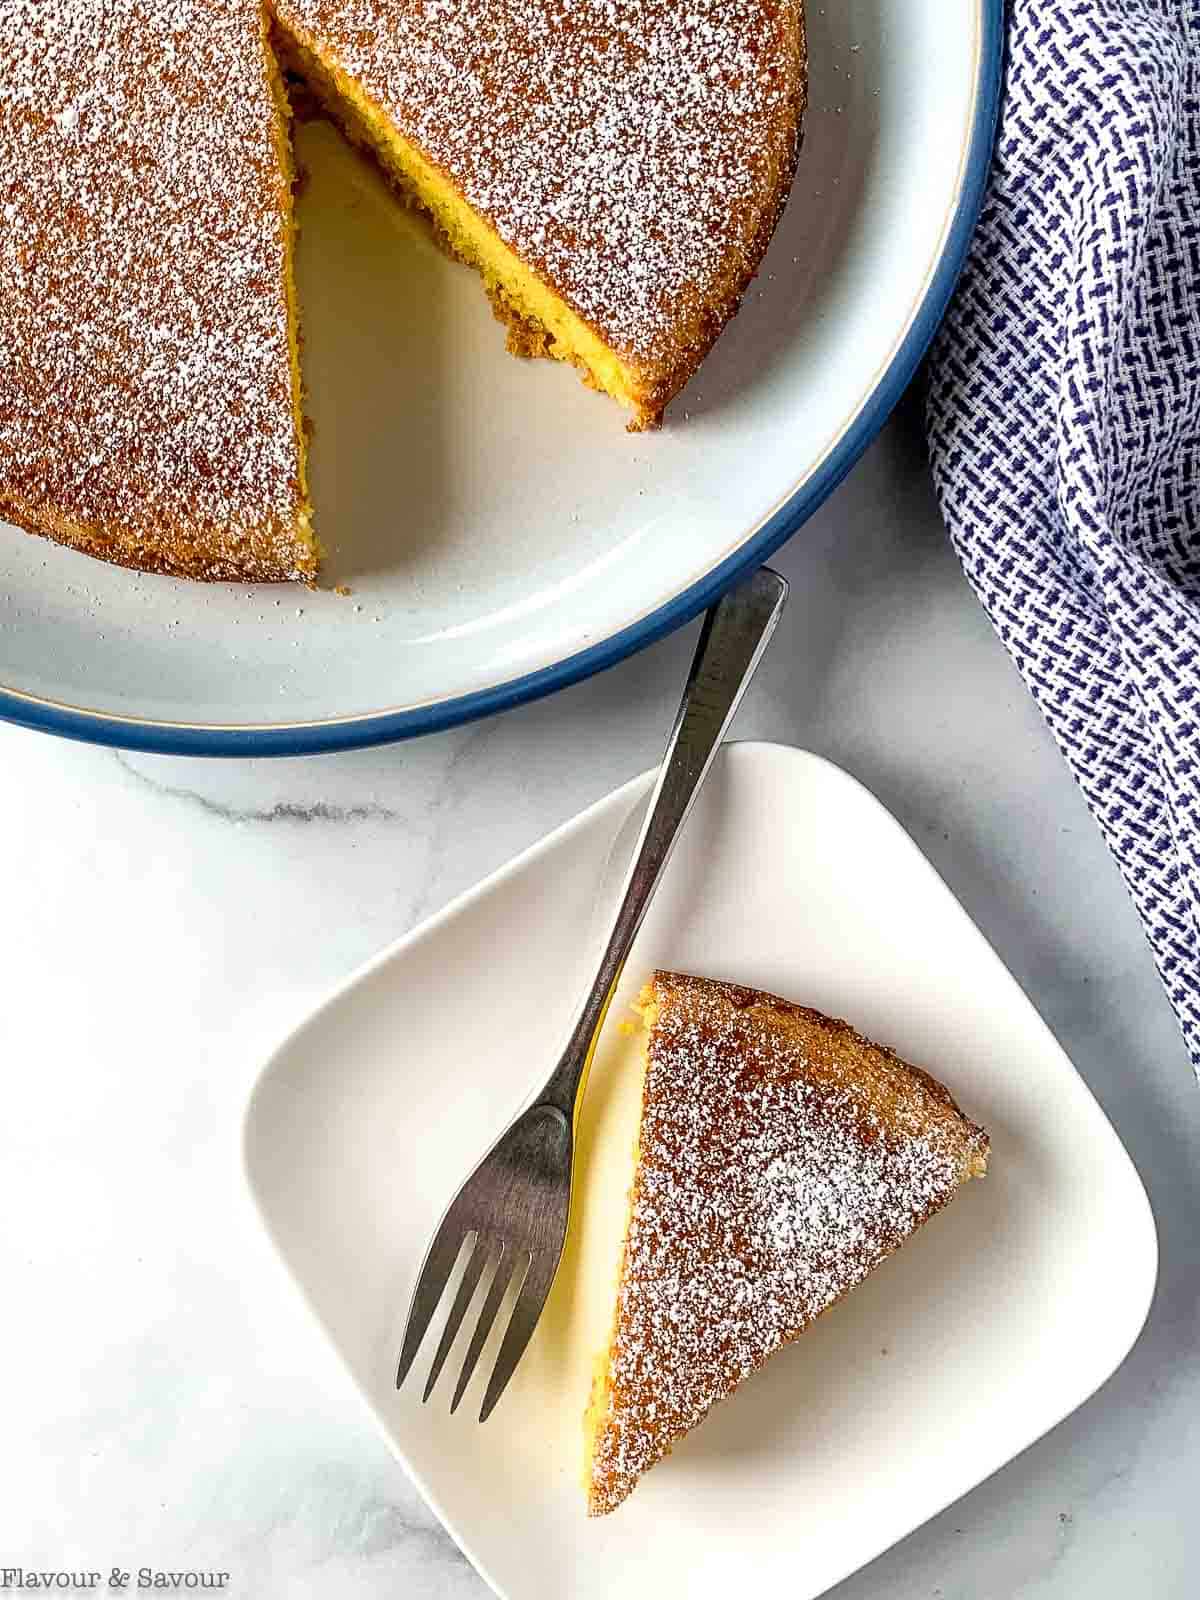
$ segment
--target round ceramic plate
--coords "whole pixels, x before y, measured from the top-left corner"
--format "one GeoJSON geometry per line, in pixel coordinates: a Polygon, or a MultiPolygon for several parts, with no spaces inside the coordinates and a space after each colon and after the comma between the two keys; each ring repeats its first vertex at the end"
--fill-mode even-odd
{"type": "Polygon", "coordinates": [[[0,714],[32,726],[108,743],[193,754],[299,753],[383,741],[446,726],[552,690],[611,663],[692,617],[741,571],[767,558],[822,501],[876,433],[907,382],[944,309],[980,203],[996,113],[1002,46],[1002,0],[841,0],[809,11],[812,76],[805,142],[789,206],[743,308],[658,434],[627,435],[619,409],[557,364],[513,361],[473,274],[447,260],[328,125],[301,127],[297,146],[309,179],[301,196],[298,270],[313,441],[313,492],[328,559],[320,588],[200,586],[113,569],[0,525],[0,714]]]}

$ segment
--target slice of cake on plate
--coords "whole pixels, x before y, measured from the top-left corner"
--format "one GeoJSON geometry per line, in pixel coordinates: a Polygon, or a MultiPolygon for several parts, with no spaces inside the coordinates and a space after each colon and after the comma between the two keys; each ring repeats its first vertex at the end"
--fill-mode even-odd
{"type": "Polygon", "coordinates": [[[756,990],[659,971],[638,1000],[646,1028],[646,1076],[627,1234],[610,1345],[596,1380],[586,1421],[589,1512],[598,1516],[620,1505],[647,1471],[719,1401],[865,1277],[987,1164],[989,1141],[936,1080],[838,1021],[756,990]]]}

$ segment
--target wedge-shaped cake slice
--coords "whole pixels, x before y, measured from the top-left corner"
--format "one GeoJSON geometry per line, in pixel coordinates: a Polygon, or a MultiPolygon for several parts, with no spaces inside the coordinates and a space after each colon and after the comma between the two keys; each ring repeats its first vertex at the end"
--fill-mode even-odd
{"type": "Polygon", "coordinates": [[[986,1133],[963,1116],[941,1083],[837,1021],[764,993],[710,980],[659,971],[638,1000],[649,1035],[639,1143],[613,1333],[587,1415],[589,1512],[598,1516],[617,1507],[647,1471],[721,1399],[859,1282],[953,1196],[962,1183],[985,1172],[989,1147],[986,1133]]]}

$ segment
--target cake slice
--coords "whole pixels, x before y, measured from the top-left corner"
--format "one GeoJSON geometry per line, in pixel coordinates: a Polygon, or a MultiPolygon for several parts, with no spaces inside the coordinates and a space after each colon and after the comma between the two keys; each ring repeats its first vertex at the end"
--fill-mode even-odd
{"type": "Polygon", "coordinates": [[[627,1234],[610,1345],[596,1379],[586,1420],[588,1512],[606,1514],[628,1497],[638,1479],[744,1379],[842,1297],[949,1200],[964,1181],[985,1174],[989,1145],[986,1134],[963,1115],[941,1083],[836,1020],[753,989],[658,971],[637,1002],[649,1035],[641,1120],[627,1234]]]}

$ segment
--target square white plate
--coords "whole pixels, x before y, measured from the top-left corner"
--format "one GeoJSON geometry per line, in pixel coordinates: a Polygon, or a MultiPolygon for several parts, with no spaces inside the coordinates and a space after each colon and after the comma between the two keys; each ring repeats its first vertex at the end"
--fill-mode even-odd
{"type": "Polygon", "coordinates": [[[736,1593],[752,1557],[756,1587],[802,1600],[819,1594],[986,1477],[1091,1395],[1130,1350],[1149,1308],[1158,1263],[1154,1223],[1140,1180],[1102,1111],[1015,982],[901,827],[853,779],[815,756],[770,745],[733,745],[715,768],[634,951],[593,1071],[582,1130],[579,1220],[544,1322],[506,1397],[485,1428],[474,1421],[490,1351],[458,1416],[448,1416],[448,1378],[425,1408],[419,1395],[433,1332],[404,1393],[392,1381],[412,1277],[440,1210],[485,1145],[552,1063],[613,905],[652,775],[636,779],[550,836],[352,977],[290,1036],[262,1072],[246,1116],[248,1183],[274,1243],[401,1460],[483,1577],[510,1600],[686,1593],[691,1600],[736,1593]],[[992,1168],[857,1291],[724,1404],[606,1520],[586,1520],[580,1483],[581,1423],[595,1353],[607,1336],[637,1109],[636,1041],[621,1034],[622,1007],[656,964],[743,981],[843,1016],[937,1074],[993,1136],[992,1168]]]}

